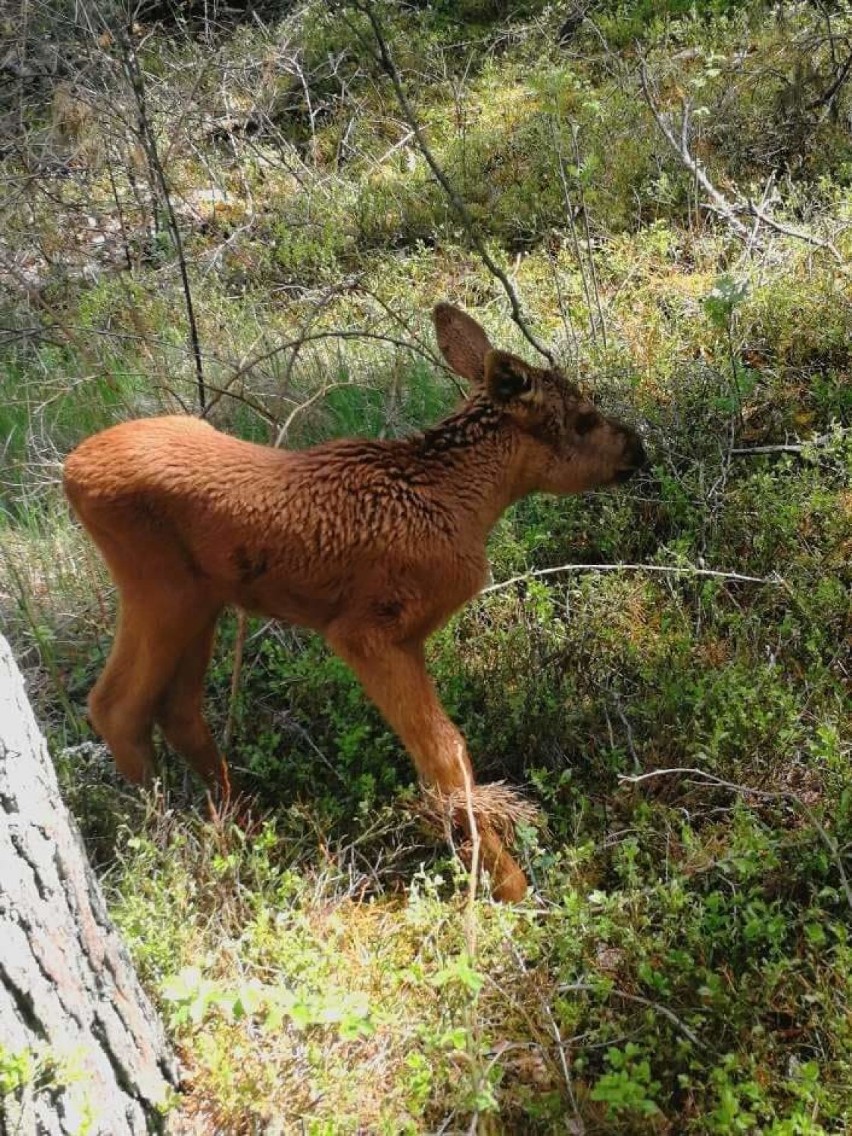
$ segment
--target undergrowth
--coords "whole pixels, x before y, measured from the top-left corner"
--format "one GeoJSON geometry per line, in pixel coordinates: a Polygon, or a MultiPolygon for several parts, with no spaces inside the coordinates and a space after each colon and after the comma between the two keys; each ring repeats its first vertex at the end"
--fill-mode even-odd
{"type": "MultiPolygon", "coordinates": [[[[138,134],[138,108],[121,79],[121,39],[108,28],[76,29],[61,75],[2,92],[26,126],[0,158],[9,188],[28,170],[33,192],[6,195],[0,244],[0,608],[116,921],[180,1051],[186,1082],[175,1114],[198,1132],[354,1132],[843,1133],[851,1129],[849,567],[852,519],[849,89],[827,96],[851,47],[849,6],[601,2],[588,8],[467,0],[463,5],[376,5],[435,154],[568,375],[645,433],[653,469],[623,489],[573,499],[528,498],[498,522],[489,549],[495,582],[430,642],[430,666],[446,708],[467,734],[479,777],[523,784],[545,820],[518,833],[533,894],[515,909],[470,896],[462,862],[421,820],[412,766],[347,669],[310,633],[249,620],[239,687],[231,697],[236,618],[223,619],[209,680],[208,714],[249,802],[249,823],[207,822],[202,792],[167,754],[155,795],[124,787],[85,724],[84,699],[110,647],[115,597],[102,565],[69,516],[58,489],[62,457],[83,437],[124,417],[198,409],[198,385],[174,240],[138,134]],[[688,142],[716,187],[752,200],[811,243],[760,224],[746,244],[704,202],[693,175],[663,139],[640,89],[640,52],[657,109],[674,121],[688,102],[688,142]]],[[[432,303],[446,297],[472,310],[498,345],[529,355],[500,289],[433,177],[364,38],[370,29],[354,8],[310,3],[251,19],[159,6],[135,33],[150,121],[183,239],[211,420],[245,438],[295,446],[353,433],[395,437],[440,420],[462,393],[439,362],[428,320],[432,303]]],[[[18,1092],[20,1069],[0,1063],[2,1093],[18,1092]]]]}

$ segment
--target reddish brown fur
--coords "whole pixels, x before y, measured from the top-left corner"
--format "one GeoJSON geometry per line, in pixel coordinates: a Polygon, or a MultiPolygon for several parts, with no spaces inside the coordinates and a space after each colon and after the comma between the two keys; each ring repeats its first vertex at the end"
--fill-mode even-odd
{"type": "MultiPolygon", "coordinates": [[[[111,656],[89,698],[90,720],[109,744],[120,771],[135,783],[149,780],[154,769],[153,724],[211,786],[229,794],[228,771],[202,715],[203,682],[218,616],[225,605],[234,605],[317,630],[349,665],[411,754],[422,780],[447,793],[473,781],[463,737],[443,711],[424,665],[424,641],[482,587],[487,575],[486,537],[506,507],[533,490],[572,494],[621,479],[643,462],[642,447],[633,431],[602,416],[562,377],[492,348],[480,325],[451,305],[440,304],[433,313],[440,346],[449,364],[472,384],[472,394],[457,412],[426,433],[395,441],[341,440],[292,453],[239,441],[190,416],[128,421],[84,441],[65,461],[65,487],[69,500],[108,564],[120,594],[120,618],[111,656]]],[[[483,856],[499,898],[519,899],[527,889],[525,877],[490,825],[482,823],[483,856]]]]}

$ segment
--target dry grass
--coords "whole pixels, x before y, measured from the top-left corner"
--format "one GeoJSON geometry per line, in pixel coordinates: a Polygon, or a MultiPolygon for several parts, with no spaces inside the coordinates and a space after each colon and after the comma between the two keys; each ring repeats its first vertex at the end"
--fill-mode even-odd
{"type": "MultiPolygon", "coordinates": [[[[503,842],[513,846],[516,842],[518,825],[542,828],[544,820],[540,809],[517,789],[510,786],[503,781],[474,785],[471,796],[473,813],[478,823],[495,831],[503,842]]],[[[422,790],[421,801],[415,806],[418,813],[428,825],[445,834],[454,824],[458,824],[467,813],[469,797],[463,787],[447,793],[441,792],[437,787],[425,786],[422,790]]]]}

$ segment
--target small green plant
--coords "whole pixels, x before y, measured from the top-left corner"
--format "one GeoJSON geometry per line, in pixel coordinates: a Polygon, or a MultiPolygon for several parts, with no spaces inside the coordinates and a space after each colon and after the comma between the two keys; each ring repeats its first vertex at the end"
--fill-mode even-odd
{"type": "Polygon", "coordinates": [[[4,1132],[27,1131],[34,1120],[29,1106],[40,1095],[54,1101],[59,1093],[63,1093],[63,1113],[75,1136],[86,1136],[95,1130],[96,1102],[91,1099],[87,1078],[73,1054],[58,1057],[48,1049],[23,1049],[15,1051],[0,1043],[0,1119],[4,1132]]]}
{"type": "Polygon", "coordinates": [[[27,1049],[14,1052],[4,1046],[0,1046],[0,1097],[5,1097],[11,1094],[17,1094],[34,1081],[36,1077],[37,1064],[31,1051],[27,1049]]]}
{"type": "Polygon", "coordinates": [[[659,1082],[652,1079],[650,1061],[640,1046],[630,1042],[622,1048],[610,1047],[606,1053],[606,1060],[609,1070],[600,1076],[590,1094],[592,1099],[606,1105],[608,1110],[615,1114],[634,1115],[640,1117],[653,1117],[661,1112],[654,1098],[661,1086],[659,1082]]]}
{"type": "Polygon", "coordinates": [[[201,1026],[208,1013],[218,1011],[234,1021],[251,1019],[262,1029],[279,1031],[286,1020],[296,1031],[315,1026],[335,1028],[342,1040],[351,1040],[375,1031],[366,997],[357,993],[324,991],[321,996],[301,993],[292,989],[268,986],[258,982],[245,982],[235,989],[204,977],[198,967],[186,967],[177,974],[165,978],[161,987],[163,1000],[170,1006],[170,1022],[174,1028],[201,1026]]]}
{"type": "Polygon", "coordinates": [[[738,279],[726,274],[717,278],[712,289],[703,300],[704,308],[713,325],[719,329],[728,332],[732,325],[735,314],[746,298],[749,292],[748,280],[738,279]]]}

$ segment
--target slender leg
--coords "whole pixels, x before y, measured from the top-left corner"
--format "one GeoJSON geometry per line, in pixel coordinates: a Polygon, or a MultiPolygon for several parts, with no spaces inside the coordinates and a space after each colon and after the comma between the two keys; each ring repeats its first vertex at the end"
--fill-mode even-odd
{"type": "Polygon", "coordinates": [[[149,782],[155,770],[152,731],[157,709],[189,645],[212,620],[211,610],[191,587],[171,586],[167,589],[161,583],[145,587],[123,588],[118,630],[108,662],[89,697],[89,713],[92,724],[108,744],[119,769],[128,780],[137,783],[149,782]]]}
{"type": "Polygon", "coordinates": [[[227,764],[218,749],[203,714],[204,678],[209,664],[215,632],[218,611],[186,648],[155,710],[155,718],[170,746],[185,759],[210,788],[217,790],[220,803],[225,804],[230,800],[230,784],[227,764]]]}
{"type": "MultiPolygon", "coordinates": [[[[475,785],[464,738],[443,710],[426,669],[422,644],[365,643],[362,637],[337,633],[332,628],[327,636],[331,646],[355,671],[368,695],[400,738],[413,759],[422,780],[446,793],[475,785]]],[[[505,901],[515,901],[523,898],[527,888],[525,876],[488,822],[477,820],[484,861],[492,877],[495,897],[505,901]]],[[[464,825],[466,818],[463,812],[457,819],[464,825]]]]}
{"type": "Polygon", "coordinates": [[[108,744],[118,769],[127,780],[137,784],[149,783],[153,778],[155,769],[155,754],[151,735],[153,719],[144,699],[126,714],[124,692],[132,690],[136,682],[137,671],[143,669],[143,631],[140,625],[140,615],[133,607],[121,610],[113,646],[107,663],[88,698],[89,719],[92,726],[108,744]]]}

